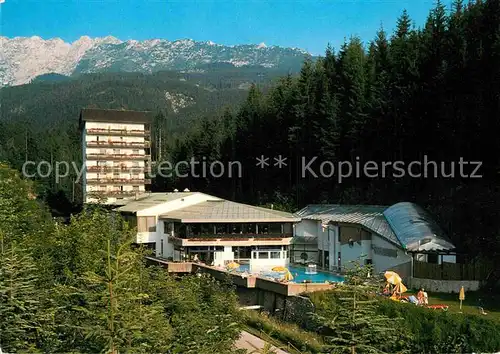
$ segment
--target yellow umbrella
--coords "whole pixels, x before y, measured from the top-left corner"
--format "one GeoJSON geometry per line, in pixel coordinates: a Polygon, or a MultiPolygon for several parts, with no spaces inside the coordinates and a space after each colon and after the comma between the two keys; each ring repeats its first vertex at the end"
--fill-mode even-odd
{"type": "Polygon", "coordinates": [[[462,286],[459,293],[460,307],[460,311],[462,308],[462,302],[465,298],[465,294],[464,287],[462,286]]]}
{"type": "Polygon", "coordinates": [[[282,266],[277,266],[272,268],[272,271],[277,272],[289,272],[287,268],[282,266]]]}
{"type": "Polygon", "coordinates": [[[289,271],[287,271],[284,276],[283,279],[285,281],[292,281],[294,279],[292,275],[289,271]]]}
{"type": "Polygon", "coordinates": [[[407,291],[407,287],[401,282],[397,284],[396,284],[395,288],[395,292],[399,294],[401,294],[407,291]]]}
{"type": "Polygon", "coordinates": [[[386,271],[384,274],[385,277],[388,283],[395,285],[401,283],[402,281],[401,277],[396,273],[392,271],[386,271]]]}
{"type": "Polygon", "coordinates": [[[233,261],[233,262],[228,263],[226,266],[228,269],[236,269],[240,267],[240,263],[239,265],[238,263],[233,261]]]}

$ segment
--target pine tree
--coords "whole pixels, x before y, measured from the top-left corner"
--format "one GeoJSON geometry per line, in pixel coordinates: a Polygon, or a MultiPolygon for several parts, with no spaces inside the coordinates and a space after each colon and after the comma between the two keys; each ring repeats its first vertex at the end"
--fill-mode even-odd
{"type": "MultiPolygon", "coordinates": [[[[171,328],[165,315],[163,306],[153,294],[144,290],[153,285],[147,283],[152,280],[143,264],[142,256],[139,252],[130,250],[130,243],[114,244],[108,238],[106,250],[99,250],[103,253],[104,269],[96,272],[92,271],[86,272],[78,283],[71,287],[61,286],[56,290],[61,303],[66,303],[61,308],[57,316],[61,322],[61,330],[68,336],[78,338],[73,344],[85,351],[105,351],[110,353],[131,352],[151,353],[168,351],[171,328]]],[[[68,350],[73,347],[69,346],[61,350],[68,350]]]]}
{"type": "Polygon", "coordinates": [[[0,344],[3,351],[10,352],[22,352],[34,350],[38,343],[42,323],[41,318],[40,292],[36,285],[37,281],[37,269],[27,250],[18,248],[14,242],[7,246],[0,234],[0,319],[0,344]]]}
{"type": "Polygon", "coordinates": [[[326,338],[333,353],[387,353],[400,352],[406,349],[409,342],[405,332],[399,328],[399,319],[388,317],[379,313],[377,305],[380,300],[375,297],[380,288],[378,281],[373,275],[373,267],[369,265],[361,266],[360,261],[352,261],[347,270],[345,283],[334,290],[334,297],[337,305],[327,318],[315,316],[315,320],[323,324],[323,331],[329,333],[326,338]]]}

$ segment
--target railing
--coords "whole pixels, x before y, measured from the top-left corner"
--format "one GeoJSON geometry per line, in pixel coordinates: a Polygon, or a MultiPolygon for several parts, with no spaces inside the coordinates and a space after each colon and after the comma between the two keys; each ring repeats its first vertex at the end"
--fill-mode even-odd
{"type": "Polygon", "coordinates": [[[90,197],[92,197],[96,198],[104,196],[108,197],[113,196],[135,196],[142,193],[146,193],[143,191],[124,191],[118,190],[116,191],[95,191],[89,192],[86,194],[90,197]]]}
{"type": "Polygon", "coordinates": [[[261,234],[245,233],[241,234],[237,233],[231,233],[209,234],[210,233],[196,234],[191,233],[187,235],[178,235],[177,237],[188,239],[218,239],[216,238],[225,239],[237,239],[241,238],[246,240],[250,238],[253,239],[276,239],[289,238],[293,237],[293,233],[273,233],[261,234]]]}
{"type": "Polygon", "coordinates": [[[111,178],[102,178],[100,179],[87,179],[87,183],[90,184],[142,184],[151,184],[151,179],[143,179],[111,178]]]}
{"type": "Polygon", "coordinates": [[[117,129],[113,129],[95,128],[91,128],[86,130],[86,134],[89,135],[105,135],[114,136],[118,135],[118,136],[122,135],[135,136],[148,136],[150,135],[150,131],[146,130],[137,130],[117,129]]]}
{"type": "Polygon", "coordinates": [[[267,241],[276,242],[283,241],[291,237],[263,237],[259,238],[247,237],[223,237],[215,235],[211,237],[197,238],[184,238],[172,236],[169,236],[169,241],[175,244],[180,244],[187,245],[191,243],[204,242],[252,242],[267,241]]]}
{"type": "Polygon", "coordinates": [[[86,169],[89,172],[111,172],[130,171],[145,172],[149,172],[151,171],[150,167],[146,166],[87,166],[86,169]]]}
{"type": "Polygon", "coordinates": [[[150,143],[149,141],[141,142],[133,142],[113,141],[90,141],[86,142],[87,147],[116,147],[137,148],[148,148],[150,147],[150,143]]]}
{"type": "Polygon", "coordinates": [[[151,155],[132,154],[87,154],[86,157],[87,160],[149,160],[151,155]]]}

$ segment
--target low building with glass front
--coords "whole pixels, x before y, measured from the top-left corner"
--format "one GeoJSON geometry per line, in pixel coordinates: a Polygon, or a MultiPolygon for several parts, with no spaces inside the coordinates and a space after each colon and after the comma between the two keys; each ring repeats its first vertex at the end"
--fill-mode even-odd
{"type": "Polygon", "coordinates": [[[128,219],[138,224],[137,242],[149,244],[155,249],[156,256],[176,261],[197,259],[209,265],[223,266],[230,262],[235,261],[241,264],[249,264],[251,272],[278,266],[288,266],[290,256],[289,249],[293,236],[293,227],[300,219],[289,213],[234,202],[201,193],[186,192],[176,193],[154,193],[117,209],[128,219]]]}

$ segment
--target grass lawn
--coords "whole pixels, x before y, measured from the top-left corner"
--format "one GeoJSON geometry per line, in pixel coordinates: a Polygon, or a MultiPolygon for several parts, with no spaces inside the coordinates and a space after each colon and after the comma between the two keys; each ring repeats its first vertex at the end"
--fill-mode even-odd
{"type": "MultiPolygon", "coordinates": [[[[478,292],[465,292],[465,299],[462,303],[462,313],[477,315],[482,317],[495,319],[500,321],[500,296],[498,295],[486,294],[478,292]],[[488,315],[482,315],[479,310],[480,305],[488,315]]],[[[449,306],[448,312],[455,313],[460,313],[460,303],[458,294],[438,293],[434,293],[428,292],[429,300],[429,305],[437,305],[441,304],[449,306]]],[[[410,291],[404,294],[416,294],[410,291]]]]}

